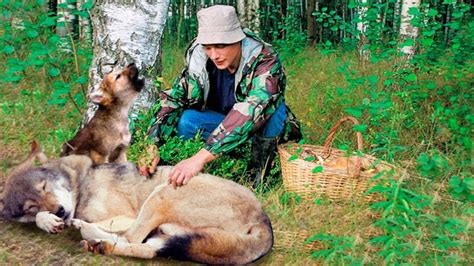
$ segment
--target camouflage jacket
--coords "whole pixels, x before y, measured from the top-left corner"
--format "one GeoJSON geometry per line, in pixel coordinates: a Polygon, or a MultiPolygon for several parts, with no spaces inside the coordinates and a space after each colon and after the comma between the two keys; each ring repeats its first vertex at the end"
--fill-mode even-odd
{"type": "MultiPolygon", "coordinates": [[[[242,55],[240,65],[235,74],[235,81],[234,94],[236,103],[218,127],[214,130],[206,141],[206,149],[216,155],[228,152],[247,140],[264,125],[283,101],[286,79],[282,65],[275,50],[268,44],[262,41],[249,31],[245,30],[247,36],[242,42],[242,55]]],[[[208,58],[201,44],[191,43],[186,52],[186,66],[174,83],[172,89],[160,93],[161,102],[153,125],[148,132],[150,137],[157,141],[173,133],[183,110],[190,108],[205,111],[210,85],[206,64],[208,58]]],[[[300,129],[295,117],[288,108],[283,139],[287,139],[293,134],[300,135],[300,129]]]]}

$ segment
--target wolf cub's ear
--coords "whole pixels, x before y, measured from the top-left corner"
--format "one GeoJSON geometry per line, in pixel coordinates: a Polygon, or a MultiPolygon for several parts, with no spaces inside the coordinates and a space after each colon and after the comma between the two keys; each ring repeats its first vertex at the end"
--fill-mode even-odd
{"type": "Polygon", "coordinates": [[[104,97],[102,92],[96,91],[98,92],[95,92],[91,93],[89,97],[92,102],[98,104],[100,104],[102,101],[104,97]]]}

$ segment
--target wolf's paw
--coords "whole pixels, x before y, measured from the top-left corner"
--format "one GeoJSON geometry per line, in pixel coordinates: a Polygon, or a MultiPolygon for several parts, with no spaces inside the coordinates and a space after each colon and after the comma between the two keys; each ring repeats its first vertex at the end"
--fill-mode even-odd
{"type": "Polygon", "coordinates": [[[83,223],[84,222],[80,219],[75,219],[77,218],[71,220],[71,225],[76,229],[81,230],[83,223]]]}
{"type": "Polygon", "coordinates": [[[111,254],[113,249],[114,245],[104,240],[92,240],[88,241],[83,239],[80,243],[81,248],[82,248],[87,251],[92,252],[95,254],[105,254],[103,255],[111,254]]]}
{"type": "Polygon", "coordinates": [[[53,234],[58,233],[63,231],[65,226],[63,219],[49,212],[45,211],[37,213],[35,220],[38,227],[48,232],[53,234]]]}

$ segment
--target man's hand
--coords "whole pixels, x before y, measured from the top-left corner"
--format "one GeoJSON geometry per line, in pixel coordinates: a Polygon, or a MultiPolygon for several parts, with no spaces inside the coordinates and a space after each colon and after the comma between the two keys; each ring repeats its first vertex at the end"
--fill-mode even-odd
{"type": "Polygon", "coordinates": [[[193,156],[187,159],[180,162],[175,166],[173,168],[169,176],[169,183],[173,185],[173,187],[185,185],[192,177],[201,172],[205,164],[213,160],[217,157],[210,152],[204,149],[202,149],[193,156]]]}

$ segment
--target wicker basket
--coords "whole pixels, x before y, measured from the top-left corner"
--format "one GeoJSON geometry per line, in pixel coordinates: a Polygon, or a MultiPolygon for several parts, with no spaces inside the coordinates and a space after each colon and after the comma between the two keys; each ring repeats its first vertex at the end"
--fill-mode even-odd
{"type": "MultiPolygon", "coordinates": [[[[336,200],[352,199],[363,196],[365,200],[372,201],[377,195],[374,193],[363,195],[367,190],[373,186],[376,181],[373,177],[382,178],[387,174],[395,174],[395,167],[370,155],[350,154],[344,151],[335,149],[331,149],[331,143],[338,128],[345,122],[350,121],[357,125],[359,122],[353,117],[343,117],[331,128],[328,136],[325,141],[324,146],[318,146],[303,144],[288,143],[279,146],[278,151],[280,156],[283,182],[286,190],[290,192],[295,192],[305,199],[311,199],[323,195],[331,199],[336,200]],[[305,153],[310,154],[316,160],[309,160],[300,157],[305,153]],[[322,165],[322,171],[312,171],[322,165]],[[342,166],[336,164],[342,162],[342,166]],[[296,154],[298,158],[294,159],[296,154]]],[[[362,152],[363,142],[361,133],[356,132],[358,150],[362,152]]]]}

